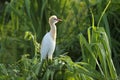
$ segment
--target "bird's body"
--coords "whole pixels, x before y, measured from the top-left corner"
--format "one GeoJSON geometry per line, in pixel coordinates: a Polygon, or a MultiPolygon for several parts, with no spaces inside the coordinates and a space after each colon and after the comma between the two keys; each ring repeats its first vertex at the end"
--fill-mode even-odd
{"type": "Polygon", "coordinates": [[[47,56],[49,60],[50,58],[52,60],[53,53],[55,49],[56,41],[56,36],[57,32],[55,23],[56,23],[61,20],[59,19],[55,16],[51,16],[49,19],[50,28],[51,28],[49,32],[45,34],[45,36],[43,38],[41,46],[41,51],[40,49],[41,55],[41,61],[42,59],[46,59],[47,56]]]}
{"type": "Polygon", "coordinates": [[[48,32],[43,38],[42,42],[41,51],[41,58],[44,59],[48,56],[49,59],[52,59],[53,51],[54,53],[56,41],[54,40],[53,39],[50,32],[48,32]]]}

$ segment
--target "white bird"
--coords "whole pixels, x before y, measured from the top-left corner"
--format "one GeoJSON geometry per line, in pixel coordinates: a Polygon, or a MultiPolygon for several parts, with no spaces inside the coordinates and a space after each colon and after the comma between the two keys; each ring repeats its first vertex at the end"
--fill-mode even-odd
{"type": "Polygon", "coordinates": [[[55,24],[60,21],[61,21],[63,20],[59,19],[54,15],[49,18],[50,31],[48,33],[47,32],[43,38],[41,45],[41,51],[40,49],[41,55],[41,60],[48,58],[48,59],[52,60],[53,53],[55,49],[56,41],[56,33],[57,35],[56,25],[55,24]]]}

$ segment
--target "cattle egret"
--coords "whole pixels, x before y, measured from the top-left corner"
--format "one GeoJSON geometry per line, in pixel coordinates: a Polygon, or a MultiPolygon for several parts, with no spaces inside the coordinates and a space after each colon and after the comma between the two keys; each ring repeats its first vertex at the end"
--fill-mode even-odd
{"type": "Polygon", "coordinates": [[[40,49],[41,55],[41,60],[45,59],[46,57],[51,60],[52,60],[53,53],[55,49],[56,41],[56,31],[57,33],[56,29],[56,25],[55,24],[60,21],[61,21],[63,20],[59,19],[54,15],[49,18],[50,31],[48,33],[47,32],[43,38],[41,45],[41,51],[40,49]]]}

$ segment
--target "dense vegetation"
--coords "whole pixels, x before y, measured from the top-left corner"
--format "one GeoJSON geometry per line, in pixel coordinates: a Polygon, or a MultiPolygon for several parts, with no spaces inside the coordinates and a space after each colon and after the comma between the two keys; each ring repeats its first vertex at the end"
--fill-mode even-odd
{"type": "Polygon", "coordinates": [[[0,80],[119,80],[120,78],[120,36],[119,38],[120,32],[120,0],[9,0],[1,0],[0,3],[0,80]],[[54,53],[54,57],[52,62],[47,61],[47,60],[43,63],[40,62],[40,44],[43,37],[45,33],[49,31],[48,18],[52,15],[56,15],[63,20],[62,22],[57,24],[57,42],[56,49],[54,53]]]}

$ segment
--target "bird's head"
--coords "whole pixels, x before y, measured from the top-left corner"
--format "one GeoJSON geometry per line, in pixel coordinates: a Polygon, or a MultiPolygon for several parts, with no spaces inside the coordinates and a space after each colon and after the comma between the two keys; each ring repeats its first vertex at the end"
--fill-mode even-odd
{"type": "Polygon", "coordinates": [[[49,24],[55,24],[60,21],[61,21],[63,20],[56,18],[58,17],[54,15],[50,17],[49,20],[49,24]]]}

